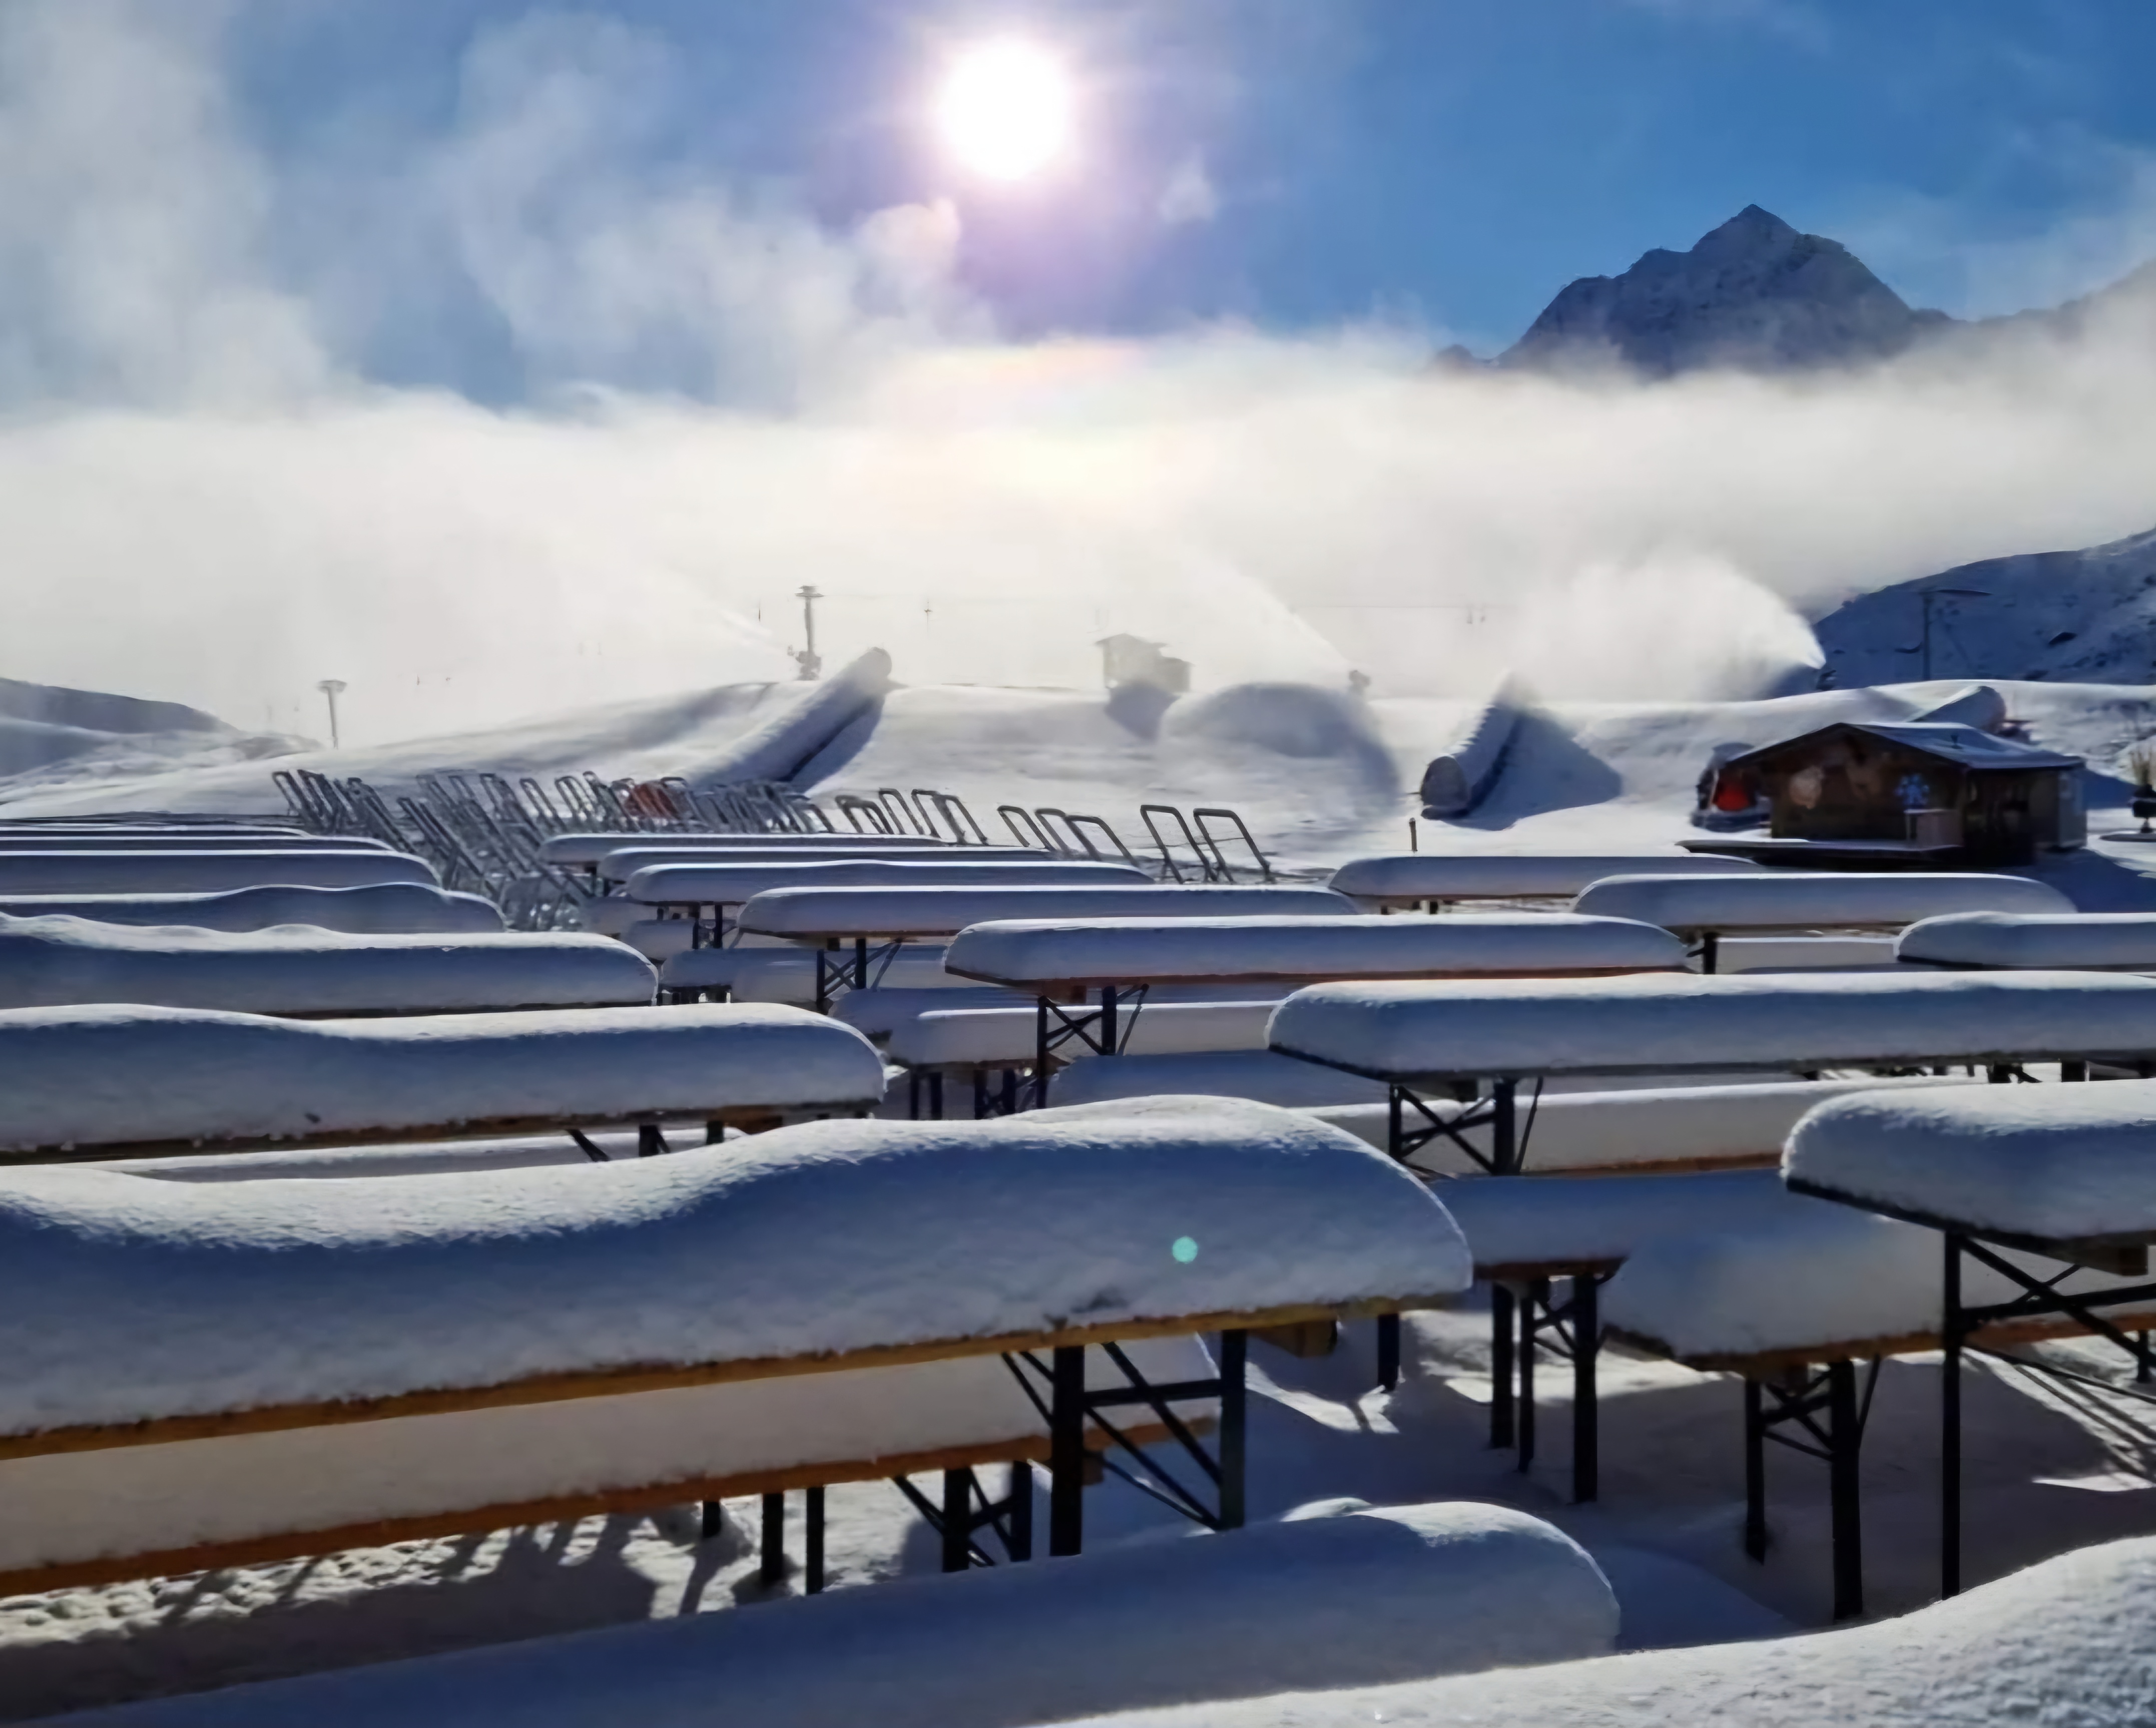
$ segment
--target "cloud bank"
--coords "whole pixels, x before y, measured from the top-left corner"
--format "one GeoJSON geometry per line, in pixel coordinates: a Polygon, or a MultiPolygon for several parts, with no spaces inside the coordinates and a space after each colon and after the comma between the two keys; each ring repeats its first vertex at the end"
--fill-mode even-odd
{"type": "Polygon", "coordinates": [[[289,160],[250,139],[233,90],[237,0],[0,0],[0,594],[9,620],[0,674],[193,702],[244,725],[311,726],[316,678],[344,677],[351,734],[367,743],[734,679],[788,676],[802,584],[821,588],[826,656],[886,645],[907,681],[1086,684],[1096,636],[1123,630],[1168,639],[1206,683],[1369,672],[1380,695],[1475,691],[1511,663],[1554,697],[1738,694],[1810,650],[1796,609],[1972,558],[2109,538],[2156,522],[2156,332],[2124,308],[2068,346],[2031,338],[1959,368],[1917,359],[1865,377],[1584,383],[1433,369],[1424,335],[1391,326],[1296,334],[1209,327],[1141,341],[1007,341],[962,279],[960,215],[946,203],[900,206],[834,228],[775,188],[670,162],[652,141],[670,95],[664,45],[603,18],[540,13],[474,39],[444,124],[289,160]]]}

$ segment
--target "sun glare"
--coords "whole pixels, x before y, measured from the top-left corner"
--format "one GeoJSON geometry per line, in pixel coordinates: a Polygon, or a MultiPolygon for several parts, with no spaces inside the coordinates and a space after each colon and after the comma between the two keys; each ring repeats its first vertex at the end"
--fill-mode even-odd
{"type": "Polygon", "coordinates": [[[975,174],[1013,183],[1029,177],[1055,162],[1068,148],[1071,127],[1071,89],[1066,69],[1051,55],[1030,44],[1008,41],[982,45],[964,52],[952,62],[937,101],[937,121],[946,147],[957,161],[975,174]]]}

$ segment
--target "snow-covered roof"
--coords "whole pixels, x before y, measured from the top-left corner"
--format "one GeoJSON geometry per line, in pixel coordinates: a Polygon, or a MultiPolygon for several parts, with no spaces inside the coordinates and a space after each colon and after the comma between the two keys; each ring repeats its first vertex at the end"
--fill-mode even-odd
{"type": "Polygon", "coordinates": [[[1854,1095],[1820,1107],[1797,1125],[1783,1163],[1788,1180],[1889,1212],[1939,1219],[1974,1229],[2046,1238],[2156,1234],[2156,1162],[2149,1150],[2156,1132],[2156,1080],[2081,1085],[2007,1086],[1854,1095]]]}
{"type": "Polygon", "coordinates": [[[2009,968],[2156,968],[2156,913],[2034,914],[1979,912],[1928,918],[1903,930],[1894,949],[1897,959],[1969,966],[2009,968]]]}
{"type": "Polygon", "coordinates": [[[1034,859],[996,861],[983,853],[972,857],[956,854],[932,860],[841,860],[748,864],[675,863],[636,867],[627,877],[624,894],[643,905],[741,903],[761,893],[786,888],[974,887],[1076,887],[1148,884],[1149,879],[1134,866],[1119,862],[1034,859]]]}
{"type": "MultiPolygon", "coordinates": [[[[1350,1136],[1291,1113],[1223,1101],[1162,1100],[977,1122],[823,1121],[634,1163],[341,1182],[169,1183],[105,1170],[21,1170],[0,1182],[0,1433],[449,1389],[485,1388],[540,1376],[672,1365],[747,1365],[950,1344],[1136,1324],[1313,1307],[1426,1302],[1466,1288],[1470,1268],[1459,1232],[1415,1179],[1350,1136]]],[[[658,1012],[691,1021],[728,1010],[658,1012]]]]}
{"type": "Polygon", "coordinates": [[[1327,884],[1337,892],[1363,900],[1415,902],[1435,899],[1568,897],[1606,877],[1630,874],[1731,874],[1758,872],[1764,867],[1748,859],[1689,855],[1547,855],[1414,853],[1366,856],[1350,860],[1335,870],[1327,884]]]}
{"type": "Polygon", "coordinates": [[[417,857],[377,851],[151,852],[82,851],[0,855],[0,897],[36,894],[79,895],[118,892],[208,892],[262,885],[281,885],[336,888],[402,882],[438,886],[433,868],[417,857]]]}
{"type": "Polygon", "coordinates": [[[1443,977],[1476,974],[1544,975],[1681,969],[1686,955],[1681,941],[1650,924],[1619,919],[1528,913],[1431,917],[1270,915],[1181,918],[1145,918],[1095,924],[1079,918],[998,921],[973,924],[952,939],[945,964],[955,974],[1008,985],[1137,983],[1151,980],[1443,977]]]}
{"type": "Polygon", "coordinates": [[[2055,888],[2025,877],[1978,872],[1856,872],[1763,871],[1753,875],[1689,877],[1646,873],[1615,877],[1590,886],[1573,901],[1574,911],[1638,919],[1674,930],[1720,930],[1806,928],[1901,928],[1924,918],[1965,912],[2071,913],[2073,903],[2055,888]]]}
{"type": "Polygon", "coordinates": [[[727,1109],[770,1107],[867,1108],[883,1096],[883,1062],[867,1041],[850,1028],[795,1008],[735,1005],[586,1009],[303,1022],[234,1013],[127,1005],[0,1011],[0,1152],[30,1153],[157,1144],[310,1140],[517,1123],[546,1127],[657,1115],[715,1116],[727,1109]]]}
{"type": "Polygon", "coordinates": [[[449,892],[425,883],[398,882],[346,888],[267,886],[205,892],[0,895],[0,916],[66,916],[125,925],[184,925],[214,930],[250,931],[292,923],[356,933],[486,933],[502,929],[501,915],[494,903],[477,895],[449,892]]]}
{"type": "MultiPolygon", "coordinates": [[[[724,1688],[726,1720],[811,1728],[993,1728],[1203,1699],[1202,1709],[1265,1710],[1267,1693],[1471,1674],[1606,1653],[1617,1635],[1618,1605],[1599,1568],[1574,1542],[1536,1517],[1496,1505],[1450,1503],[1306,1515],[1200,1539],[1109,1546],[1050,1565],[1001,1566],[767,1602],[749,1612],[705,1613],[227,1689],[214,1695],[218,1728],[465,1728],[477,1698],[500,1728],[566,1728],[601,1721],[676,1728],[711,1721],[714,1685],[724,1688]]],[[[115,1715],[134,1728],[199,1728],[203,1700],[196,1696],[140,1705],[115,1715]]]]}
{"type": "MultiPolygon", "coordinates": [[[[909,1066],[925,1067],[956,1063],[1030,1065],[1036,1053],[1037,1010],[1030,1001],[1021,1006],[957,1007],[919,1013],[894,1026],[887,1048],[892,1060],[909,1066]]],[[[1263,1050],[1267,1024],[1277,1000],[1149,1005],[1127,1025],[1122,1048],[1135,1055],[1231,1050],[1263,1050]]]]}
{"type": "Polygon", "coordinates": [[[952,934],[973,924],[1009,919],[1103,920],[1124,918],[1227,918],[1243,915],[1348,916],[1355,912],[1352,903],[1327,889],[1306,887],[1137,886],[1070,887],[783,889],[757,896],[742,907],[737,922],[747,932],[798,938],[952,934]]]}
{"type": "Polygon", "coordinates": [[[1909,723],[1840,722],[1830,727],[1762,747],[1731,759],[1738,765],[1779,754],[1831,732],[1856,731],[1978,771],[2024,771],[2045,769],[2074,769],[2082,766],[2083,759],[1986,733],[1969,725],[1948,723],[1909,723]]]}
{"type": "Polygon", "coordinates": [[[1276,1011],[1269,1036],[1272,1049],[1367,1075],[1404,1080],[1536,1074],[1709,1072],[1720,1068],[1798,1070],[1913,1062],[2038,1060],[2089,1055],[2156,1053],[2156,980],[2095,973],[1864,972],[1742,975],[1636,975],[1604,979],[1321,984],[1296,992],[1276,1011]]]}
{"type": "MultiPolygon", "coordinates": [[[[1322,1690],[1097,1717],[1091,1728],[1368,1728],[1372,1723],[1502,1728],[1903,1728],[1919,1724],[1964,1728],[2118,1728],[2147,1720],[2153,1685],[2146,1628],[2156,1615],[2156,1539],[2133,1538],[2071,1552],[1904,1617],[1768,1642],[1748,1641],[1520,1668],[1461,1678],[1322,1690]]],[[[543,1715],[517,1717],[513,1728],[553,1728],[543,1715]]]]}
{"type": "Polygon", "coordinates": [[[295,925],[241,933],[179,927],[130,927],[62,917],[15,918],[0,915],[0,1010],[113,1002],[301,1016],[425,1012],[649,1004],[656,976],[642,958],[619,943],[588,934],[497,933],[447,938],[438,935],[353,935],[295,925]]]}

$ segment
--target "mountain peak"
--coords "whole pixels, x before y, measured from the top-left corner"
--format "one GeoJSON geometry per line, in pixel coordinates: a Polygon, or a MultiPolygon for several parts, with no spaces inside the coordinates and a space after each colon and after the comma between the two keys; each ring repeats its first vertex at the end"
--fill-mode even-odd
{"type": "Polygon", "coordinates": [[[1650,250],[1620,276],[1580,278],[1561,291],[1501,363],[1512,366],[1557,367],[1617,363],[1655,377],[1714,367],[1774,371],[1882,359],[1907,347],[1937,319],[1914,311],[1845,248],[1833,240],[1803,233],[1757,204],[1749,204],[1684,252],[1650,250]]]}

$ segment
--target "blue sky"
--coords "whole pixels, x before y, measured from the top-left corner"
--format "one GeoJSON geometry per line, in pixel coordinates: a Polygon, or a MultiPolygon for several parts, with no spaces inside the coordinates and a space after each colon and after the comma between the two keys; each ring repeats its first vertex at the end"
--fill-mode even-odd
{"type": "MultiPolygon", "coordinates": [[[[1003,5],[878,0],[619,0],[583,14],[616,22],[639,46],[612,87],[620,172],[657,184],[712,181],[841,229],[880,207],[950,197],[963,222],[958,272],[1007,331],[1148,331],[1223,316],[1293,329],[1374,316],[1422,322],[1485,350],[1504,345],[1571,276],[1620,270],[1650,245],[1683,246],[1748,202],[1850,242],[1911,300],[1963,313],[2001,311],[2092,286],[2136,260],[2156,230],[2156,113],[2144,78],[2156,58],[2156,7],[2133,0],[1058,0],[1003,5]],[[1087,85],[1086,171],[1056,185],[988,193],[956,176],[923,137],[921,95],[951,44],[1015,32],[1057,44],[1087,85]],[[1163,193],[1177,177],[1204,186],[1198,219],[1163,220],[1163,193]]],[[[280,166],[377,164],[457,121],[473,42],[544,11],[512,0],[286,0],[241,8],[233,43],[242,130],[280,166]]]]}

